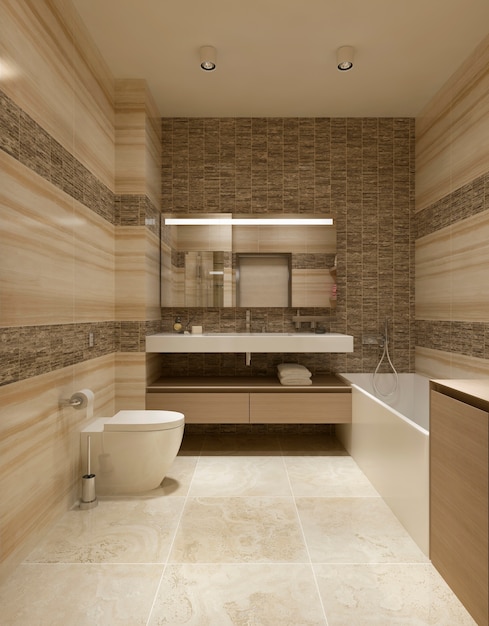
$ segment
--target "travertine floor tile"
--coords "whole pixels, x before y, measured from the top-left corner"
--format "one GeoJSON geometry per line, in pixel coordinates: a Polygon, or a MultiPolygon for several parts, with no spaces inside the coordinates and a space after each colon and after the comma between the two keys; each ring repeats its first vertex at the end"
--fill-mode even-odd
{"type": "Polygon", "coordinates": [[[296,501],[312,563],[353,563],[386,562],[395,563],[408,562],[422,562],[428,560],[381,498],[297,498],[296,501]]]}
{"type": "Polygon", "coordinates": [[[314,569],[329,626],[475,626],[475,623],[444,581],[430,564],[373,564],[355,565],[315,565],[314,569]]]}
{"type": "Polygon", "coordinates": [[[206,436],[206,447],[198,437],[188,441],[186,453],[179,455],[159,489],[136,496],[101,497],[98,507],[89,511],[72,510],[66,514],[28,558],[0,588],[0,623],[9,626],[137,626],[141,625],[242,626],[474,626],[474,622],[353,461],[333,439],[315,435],[251,435],[239,440],[240,434],[206,436]]]}
{"type": "Polygon", "coordinates": [[[143,626],[147,623],[155,594],[163,571],[163,565],[106,565],[52,564],[22,564],[0,589],[1,622],[3,626],[143,626]]]}
{"type": "Polygon", "coordinates": [[[184,498],[163,497],[148,499],[140,499],[132,498],[112,500],[101,500],[96,508],[84,511],[77,509],[67,512],[45,539],[28,557],[27,562],[104,563],[161,563],[166,561],[184,503],[184,498]]]}
{"type": "Polygon", "coordinates": [[[310,565],[284,564],[232,564],[220,565],[198,564],[168,565],[160,587],[150,621],[149,626],[177,625],[198,626],[327,626],[310,565]]]}
{"type": "Polygon", "coordinates": [[[173,563],[284,562],[308,562],[308,555],[304,543],[293,499],[282,497],[240,497],[236,498],[188,498],[169,559],[173,563]]]}
{"type": "Polygon", "coordinates": [[[297,457],[286,457],[285,462],[294,496],[327,497],[378,497],[378,493],[352,458],[348,456],[299,456],[297,457]]]}
{"type": "Polygon", "coordinates": [[[197,464],[189,495],[194,496],[217,497],[240,496],[292,496],[286,469],[282,457],[254,456],[249,457],[245,456],[234,457],[228,456],[202,456],[197,464]]]}

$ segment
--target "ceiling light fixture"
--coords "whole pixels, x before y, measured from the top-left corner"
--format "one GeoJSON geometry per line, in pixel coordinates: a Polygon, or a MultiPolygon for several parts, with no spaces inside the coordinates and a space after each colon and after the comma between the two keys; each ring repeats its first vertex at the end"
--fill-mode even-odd
{"type": "Polygon", "coordinates": [[[215,70],[216,66],[216,49],[212,46],[204,46],[200,48],[200,67],[205,71],[211,71],[215,70]]]}
{"type": "Polygon", "coordinates": [[[354,52],[354,48],[350,46],[343,46],[337,49],[337,66],[338,70],[343,71],[347,71],[353,68],[353,64],[354,52]]]}

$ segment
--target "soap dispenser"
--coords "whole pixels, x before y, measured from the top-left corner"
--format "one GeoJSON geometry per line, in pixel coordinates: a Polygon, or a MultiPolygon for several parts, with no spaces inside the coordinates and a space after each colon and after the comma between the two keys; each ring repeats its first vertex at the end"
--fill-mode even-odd
{"type": "Polygon", "coordinates": [[[183,333],[183,325],[182,325],[180,317],[176,317],[174,322],[173,327],[174,331],[178,333],[183,333]]]}

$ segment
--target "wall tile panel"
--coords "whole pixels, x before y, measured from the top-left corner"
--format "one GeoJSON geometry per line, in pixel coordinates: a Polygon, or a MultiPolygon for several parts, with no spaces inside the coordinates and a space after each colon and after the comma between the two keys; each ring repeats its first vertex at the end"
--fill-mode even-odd
{"type": "Polygon", "coordinates": [[[489,133],[489,100],[487,96],[489,88],[489,35],[477,47],[418,116],[416,123],[416,211],[424,210],[435,202],[487,172],[489,153],[488,143],[479,139],[489,133]]]}
{"type": "MultiPolygon", "coordinates": [[[[217,192],[234,164],[223,165],[222,159],[227,158],[236,163],[234,207],[238,213],[299,212],[329,214],[330,209],[336,218],[338,266],[338,299],[336,311],[328,312],[330,330],[355,334],[355,351],[353,355],[324,355],[320,369],[339,371],[372,371],[380,355],[377,349],[362,349],[361,334],[383,331],[385,317],[389,319],[392,351],[398,371],[411,371],[414,366],[414,234],[413,225],[414,121],[401,119],[274,119],[204,120],[204,128],[215,130],[203,158],[204,189],[206,194],[214,193],[212,206],[218,212],[228,212],[230,194],[223,196],[217,192]],[[230,127],[234,127],[235,147],[229,148],[230,127]],[[218,147],[223,136],[227,145],[218,147]],[[283,145],[282,162],[277,162],[283,145]],[[218,134],[221,123],[226,130],[218,134]]],[[[187,176],[187,163],[191,158],[198,162],[200,152],[193,152],[186,138],[185,121],[164,119],[162,123],[164,160],[162,186],[169,212],[182,214],[194,212],[193,207],[199,205],[202,186],[200,179],[195,186],[187,176]],[[187,195],[181,196],[179,184],[184,179],[187,195]]],[[[240,310],[193,310],[162,309],[163,328],[169,330],[176,314],[212,330],[244,330],[244,318],[240,310]]],[[[281,308],[273,322],[273,330],[293,330],[291,318],[295,311],[281,308]]],[[[272,324],[270,311],[254,309],[251,315],[259,330],[272,324]]],[[[251,365],[255,372],[267,372],[273,366],[261,357],[251,365]]],[[[249,374],[238,355],[232,371],[249,374]]],[[[188,373],[188,362],[178,367],[188,373]]]]}

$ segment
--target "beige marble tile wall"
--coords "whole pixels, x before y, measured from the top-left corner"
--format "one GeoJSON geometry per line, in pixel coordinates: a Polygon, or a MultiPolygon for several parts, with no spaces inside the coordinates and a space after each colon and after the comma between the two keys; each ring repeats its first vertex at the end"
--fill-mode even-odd
{"type": "MultiPolygon", "coordinates": [[[[387,317],[390,322],[391,353],[399,371],[408,372],[414,369],[414,234],[413,230],[414,198],[414,119],[276,118],[162,119],[162,200],[165,213],[231,212],[237,214],[295,213],[336,216],[338,267],[337,275],[338,295],[336,311],[327,311],[327,330],[354,334],[354,354],[325,356],[311,364],[318,371],[373,371],[381,355],[377,347],[362,345],[362,335],[379,334],[387,317]]],[[[245,330],[245,311],[241,309],[192,310],[163,308],[163,329],[170,332],[175,314],[211,330],[245,330]]],[[[256,309],[251,316],[257,330],[265,326],[271,331],[293,331],[293,309],[256,309]]],[[[228,371],[244,373],[239,359],[232,362],[225,358],[208,360],[213,373],[228,371]]],[[[273,354],[267,364],[262,357],[251,364],[260,373],[273,368],[273,354]]],[[[188,362],[176,363],[173,358],[171,367],[180,372],[188,371],[188,362]]],[[[295,355],[309,363],[311,355],[295,355]]]]}
{"type": "Polygon", "coordinates": [[[489,134],[489,36],[475,50],[429,104],[416,121],[416,329],[416,371],[437,378],[468,378],[486,376],[489,371],[489,295],[487,285],[489,262],[489,146],[481,139],[489,134]]]}
{"type": "Polygon", "coordinates": [[[160,290],[159,285],[160,277],[159,262],[160,264],[159,237],[144,226],[121,226],[116,228],[116,263],[115,286],[116,299],[115,304],[115,316],[117,320],[160,320],[160,290]]]}
{"type": "MultiPolygon", "coordinates": [[[[118,352],[115,356],[115,411],[145,409],[146,380],[147,376],[146,369],[146,355],[144,351],[140,352],[118,352]]],[[[143,339],[143,345],[141,346],[144,350],[144,336],[143,339]]]]}
{"type": "Polygon", "coordinates": [[[45,527],[76,500],[80,483],[79,431],[87,421],[87,412],[61,407],[59,402],[81,388],[90,387],[96,395],[95,411],[110,414],[114,409],[114,266],[113,181],[114,175],[113,82],[102,60],[98,57],[68,0],[0,3],[2,59],[12,71],[1,83],[0,164],[0,220],[1,361],[0,392],[0,528],[0,576],[6,576],[45,527]],[[94,348],[89,347],[89,332],[94,336],[94,348]]]}
{"type": "Polygon", "coordinates": [[[160,207],[161,129],[159,112],[145,80],[141,79],[117,79],[115,83],[115,101],[116,173],[115,186],[117,194],[146,195],[156,207],[160,207]]]}
{"type": "Polygon", "coordinates": [[[145,87],[146,121],[146,147],[145,156],[147,167],[147,178],[146,193],[152,204],[160,210],[161,208],[161,173],[162,155],[161,132],[161,118],[158,109],[151,93],[147,85],[145,87]]]}
{"type": "Polygon", "coordinates": [[[142,131],[139,157],[144,165],[146,187],[115,197],[114,82],[87,35],[69,0],[39,1],[35,3],[0,3],[2,61],[11,69],[0,85],[0,216],[1,363],[0,372],[0,485],[1,557],[0,576],[6,576],[31,543],[52,520],[76,500],[80,481],[79,431],[87,421],[86,412],[60,407],[59,400],[87,386],[95,392],[95,415],[112,414],[118,408],[144,407],[144,339],[147,328],[159,327],[158,276],[159,182],[159,121],[145,85],[146,124],[142,131]],[[134,316],[115,316],[115,299],[117,252],[116,244],[124,228],[136,229],[134,238],[129,237],[129,252],[137,251],[133,265],[123,266],[126,275],[117,272],[118,287],[129,296],[125,303],[134,316]],[[130,292],[135,267],[145,287],[143,298],[130,292]]]}
{"type": "Polygon", "coordinates": [[[145,407],[146,366],[144,338],[146,333],[160,331],[160,273],[159,236],[160,214],[160,178],[161,156],[160,122],[154,102],[145,82],[140,80],[117,80],[116,86],[116,203],[118,218],[115,243],[116,255],[115,290],[115,318],[121,321],[121,341],[120,350],[116,356],[116,409],[139,409],[145,407]]]}
{"type": "Polygon", "coordinates": [[[48,324],[66,324],[77,322],[113,320],[114,274],[113,225],[15,159],[5,152],[0,151],[0,165],[4,185],[0,185],[2,261],[0,271],[0,287],[2,294],[2,304],[0,310],[0,326],[32,326],[48,324]]]}
{"type": "Polygon", "coordinates": [[[84,388],[93,389],[96,398],[94,410],[97,415],[114,414],[114,356],[111,354],[21,381],[0,387],[0,490],[2,497],[0,504],[0,526],[1,530],[0,553],[0,579],[7,577],[12,570],[32,548],[35,542],[60,515],[72,506],[80,485],[81,470],[79,432],[87,422],[87,409],[76,410],[60,406],[60,400],[69,398],[74,391],[84,388]]]}
{"type": "Polygon", "coordinates": [[[116,147],[116,168],[115,185],[119,211],[119,219],[116,237],[116,320],[160,320],[159,259],[159,230],[160,208],[161,129],[155,104],[144,80],[117,80],[115,93],[116,147]]]}
{"type": "Polygon", "coordinates": [[[56,141],[94,174],[105,185],[113,191],[114,166],[113,105],[113,81],[108,68],[90,41],[89,37],[70,0],[39,0],[34,3],[22,2],[1,2],[1,22],[2,62],[10,69],[9,76],[1,85],[3,91],[15,102],[56,141]]]}
{"type": "Polygon", "coordinates": [[[489,101],[487,97],[489,81],[489,35],[476,48],[469,58],[463,61],[458,69],[416,119],[416,211],[422,210],[480,176],[487,174],[487,164],[489,157],[489,145],[480,139],[489,133],[489,101]]]}
{"type": "Polygon", "coordinates": [[[115,186],[117,194],[145,194],[146,190],[145,136],[146,132],[145,97],[145,80],[116,80],[115,85],[115,109],[116,169],[115,186]]]}

